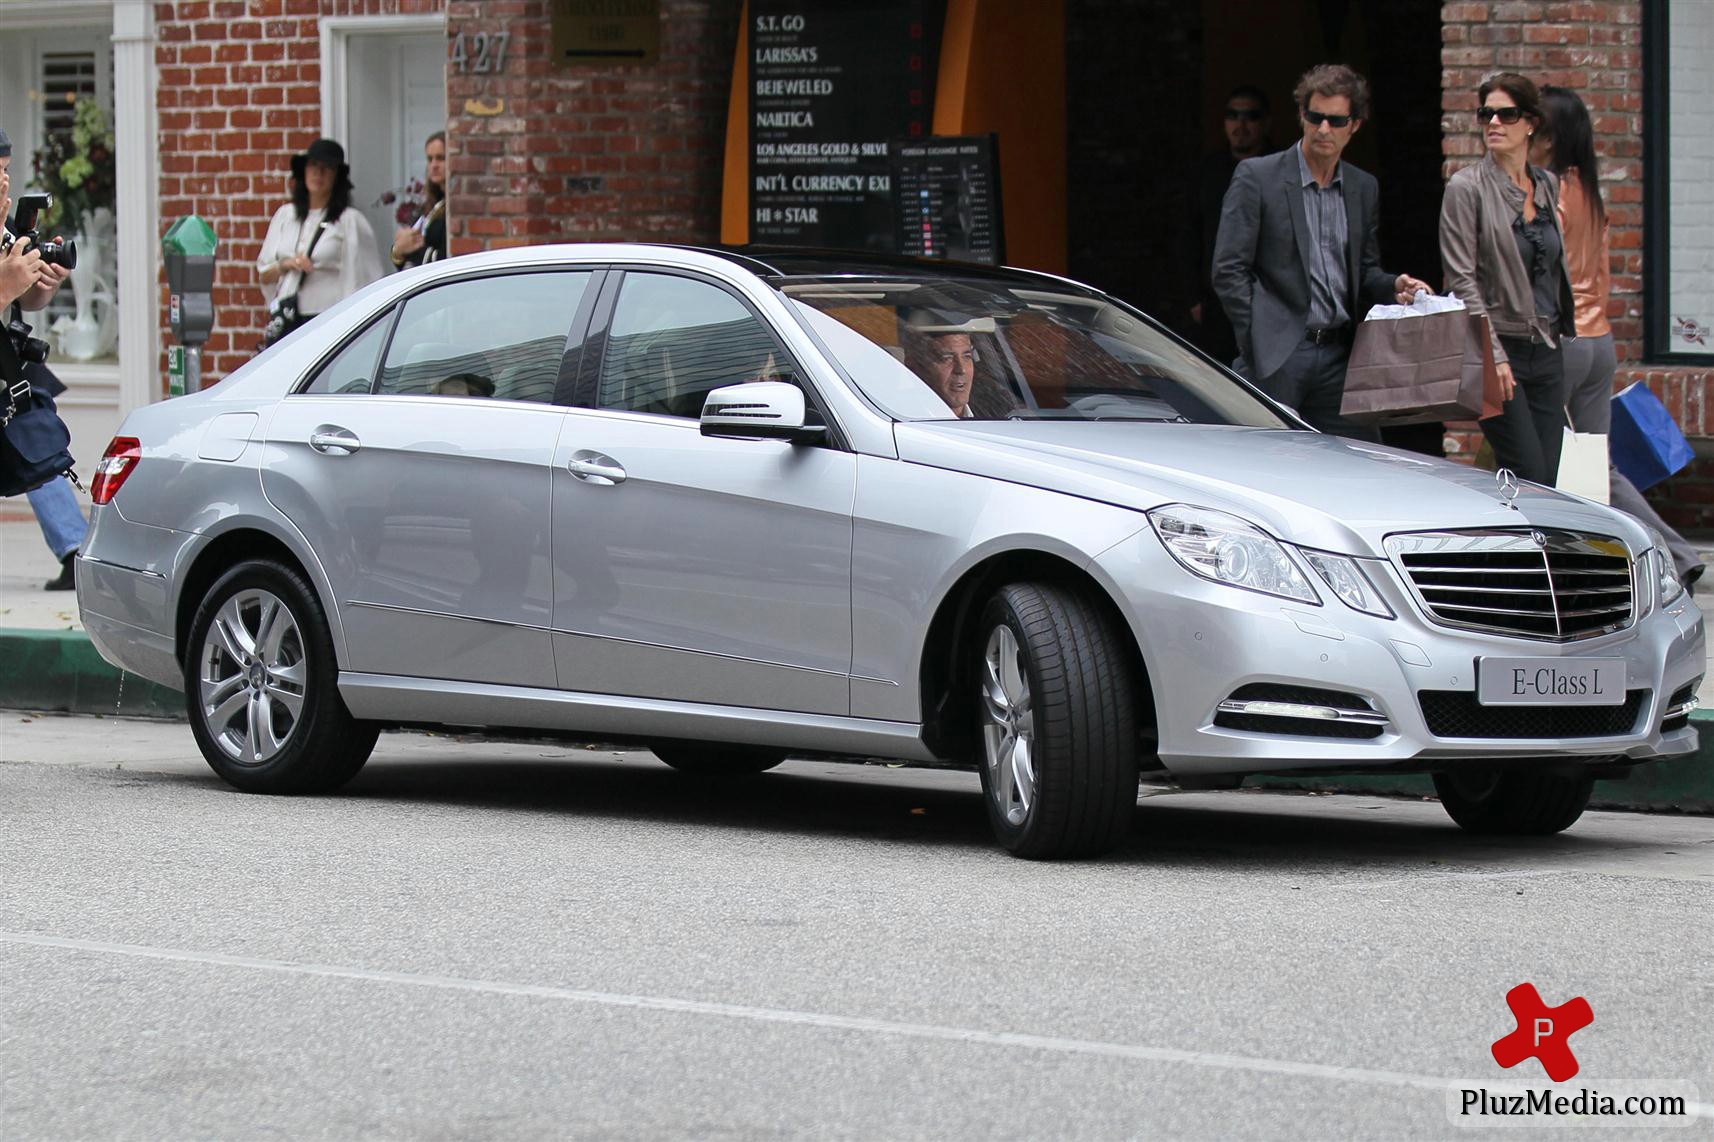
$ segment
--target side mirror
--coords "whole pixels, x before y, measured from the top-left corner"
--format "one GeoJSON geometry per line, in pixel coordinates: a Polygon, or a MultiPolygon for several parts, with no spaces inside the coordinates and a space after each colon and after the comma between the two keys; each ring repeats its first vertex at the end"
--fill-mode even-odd
{"type": "Polygon", "coordinates": [[[710,391],[706,396],[700,419],[700,431],[703,436],[751,439],[779,439],[794,443],[808,443],[825,439],[827,428],[822,425],[807,425],[805,395],[797,386],[782,382],[752,382],[727,386],[710,391]]]}

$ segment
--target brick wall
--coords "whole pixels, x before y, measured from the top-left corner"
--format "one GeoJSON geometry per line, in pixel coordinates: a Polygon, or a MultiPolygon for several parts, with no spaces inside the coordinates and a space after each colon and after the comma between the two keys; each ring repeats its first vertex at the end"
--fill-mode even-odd
{"type": "Polygon", "coordinates": [[[655,64],[555,67],[547,0],[452,0],[448,5],[448,36],[504,25],[513,35],[502,75],[449,74],[450,252],[557,241],[625,240],[714,242],[718,240],[724,129],[741,0],[662,0],[660,58],[655,64]]]}
{"type": "MultiPolygon", "coordinates": [[[[196,212],[212,223],[221,241],[215,288],[216,328],[202,354],[205,384],[218,379],[252,357],[266,312],[253,267],[271,215],[288,196],[289,161],[321,133],[319,18],[324,15],[422,14],[441,11],[445,0],[176,0],[156,3],[160,177],[160,216],[163,229],[182,215],[196,212]]],[[[164,275],[161,287],[161,324],[167,330],[164,275]]]]}
{"type": "MultiPolygon", "coordinates": [[[[1714,435],[1714,413],[1706,394],[1714,382],[1714,368],[1648,365],[1643,362],[1643,123],[1642,16],[1640,3],[1605,0],[1450,0],[1442,5],[1443,156],[1446,176],[1480,158],[1484,148],[1475,127],[1476,90],[1485,74],[1496,69],[1517,70],[1537,81],[1576,88],[1593,115],[1611,232],[1612,294],[1609,312],[1620,362],[1617,387],[1641,380],[1651,385],[1690,437],[1714,435]]],[[[1701,461],[1649,493],[1667,522],[1690,528],[1714,528],[1714,460],[1701,461]]],[[[1473,453],[1480,436],[1465,426],[1451,432],[1463,454],[1473,453]]]]}
{"type": "MultiPolygon", "coordinates": [[[[660,61],[651,65],[553,68],[547,0],[178,0],[156,3],[161,217],[163,228],[184,214],[198,212],[213,224],[222,242],[215,290],[216,330],[204,350],[204,383],[216,381],[253,356],[266,308],[252,268],[273,212],[287,199],[289,161],[321,133],[319,30],[321,16],[447,13],[448,39],[460,32],[511,32],[504,73],[484,77],[449,70],[450,236],[453,252],[562,240],[715,241],[718,235],[721,148],[740,0],[663,0],[660,61]]],[[[161,320],[167,329],[163,278],[161,320]]]]}

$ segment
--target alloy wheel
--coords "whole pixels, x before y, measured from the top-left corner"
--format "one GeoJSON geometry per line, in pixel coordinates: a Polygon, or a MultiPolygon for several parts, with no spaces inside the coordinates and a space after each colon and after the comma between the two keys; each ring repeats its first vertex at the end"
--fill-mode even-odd
{"type": "Polygon", "coordinates": [[[201,711],[208,733],[228,757],[242,766],[266,764],[287,745],[303,714],[307,681],[307,664],[303,635],[290,608],[272,592],[255,588],[238,591],[223,604],[206,631],[199,655],[198,691],[201,711]]]}
{"type": "Polygon", "coordinates": [[[1027,672],[1018,642],[1011,628],[1003,623],[991,630],[984,656],[983,698],[985,762],[989,772],[989,787],[998,809],[1011,826],[1020,827],[1028,820],[1036,795],[1037,777],[1035,767],[1035,719],[1027,672]]]}

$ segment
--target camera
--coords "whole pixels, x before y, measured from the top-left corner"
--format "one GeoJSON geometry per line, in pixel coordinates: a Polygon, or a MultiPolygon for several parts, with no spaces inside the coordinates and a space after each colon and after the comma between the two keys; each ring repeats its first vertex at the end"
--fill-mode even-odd
{"type": "Polygon", "coordinates": [[[72,269],[76,267],[77,255],[75,242],[63,239],[41,242],[36,229],[37,216],[53,207],[53,197],[48,194],[24,194],[16,200],[15,220],[16,235],[7,234],[4,248],[9,248],[13,241],[24,238],[31,238],[32,248],[40,252],[42,263],[72,269]]]}
{"type": "Polygon", "coordinates": [[[45,364],[50,348],[45,340],[31,336],[33,327],[14,315],[6,326],[4,332],[11,340],[16,354],[23,363],[45,364]]]}

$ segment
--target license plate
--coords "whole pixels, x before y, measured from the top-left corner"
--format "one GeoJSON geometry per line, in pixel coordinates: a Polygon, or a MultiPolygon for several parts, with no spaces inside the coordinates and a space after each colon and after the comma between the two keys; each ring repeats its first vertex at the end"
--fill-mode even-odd
{"type": "Polygon", "coordinates": [[[1478,701],[1485,706],[1530,705],[1617,705],[1626,701],[1626,659],[1509,658],[1483,657],[1478,660],[1478,701]]]}

